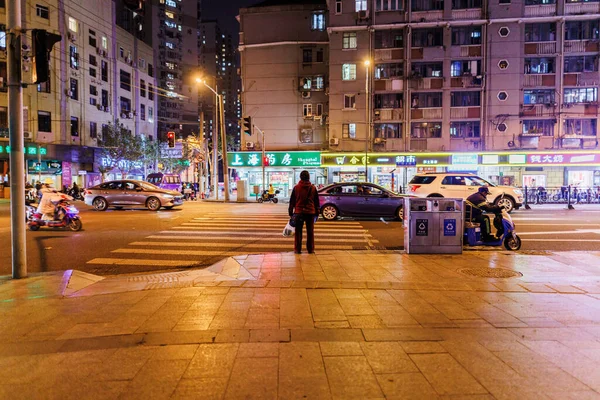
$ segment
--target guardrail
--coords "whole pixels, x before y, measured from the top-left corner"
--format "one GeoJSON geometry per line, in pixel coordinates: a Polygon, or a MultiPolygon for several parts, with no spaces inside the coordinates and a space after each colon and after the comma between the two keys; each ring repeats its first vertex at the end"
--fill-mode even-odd
{"type": "Polygon", "coordinates": [[[563,204],[567,205],[569,209],[573,209],[573,204],[596,204],[600,203],[600,188],[585,188],[569,185],[558,187],[528,187],[526,186],[522,188],[524,195],[524,204],[525,208],[530,208],[529,206],[537,204],[563,204]]]}

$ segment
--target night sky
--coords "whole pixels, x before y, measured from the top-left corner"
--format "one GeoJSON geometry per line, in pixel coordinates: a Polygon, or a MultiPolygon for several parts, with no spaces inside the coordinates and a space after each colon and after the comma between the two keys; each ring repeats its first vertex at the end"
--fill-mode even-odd
{"type": "Polygon", "coordinates": [[[238,36],[239,25],[235,18],[239,13],[239,8],[245,7],[262,2],[264,0],[203,0],[202,5],[203,19],[212,20],[217,19],[224,30],[231,34],[235,42],[237,42],[238,36]]]}

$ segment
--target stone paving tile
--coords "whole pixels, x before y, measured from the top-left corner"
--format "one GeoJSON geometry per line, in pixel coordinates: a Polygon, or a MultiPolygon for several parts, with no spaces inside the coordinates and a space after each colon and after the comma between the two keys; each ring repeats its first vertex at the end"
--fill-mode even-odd
{"type": "Polygon", "coordinates": [[[378,374],[389,373],[395,373],[418,372],[417,368],[403,348],[398,342],[362,342],[360,345],[374,373],[378,374]]]}
{"type": "Polygon", "coordinates": [[[238,350],[239,344],[235,343],[230,343],[226,344],[200,344],[187,369],[183,375],[183,379],[198,378],[221,378],[230,374],[238,350]]]}
{"type": "Polygon", "coordinates": [[[322,356],[320,350],[319,344],[314,342],[301,342],[299,343],[292,343],[280,344],[279,350],[280,354],[279,361],[279,398],[284,399],[295,399],[299,398],[318,399],[330,399],[332,398],[322,356]]]}
{"type": "Polygon", "coordinates": [[[356,342],[321,342],[320,344],[321,352],[323,356],[363,356],[364,354],[360,344],[356,342]]]}
{"type": "Polygon", "coordinates": [[[120,398],[125,399],[142,399],[146,398],[159,399],[169,399],[174,391],[182,375],[186,369],[190,361],[188,360],[150,360],[145,364],[123,392],[120,398]]]}
{"type": "Polygon", "coordinates": [[[278,388],[278,358],[274,357],[248,358],[238,358],[235,361],[229,382],[227,388],[225,399],[273,399],[277,398],[278,388]],[[260,374],[255,372],[260,370],[260,374]]]}
{"type": "Polygon", "coordinates": [[[198,399],[203,400],[220,400],[224,397],[229,377],[227,374],[227,377],[201,377],[190,379],[181,379],[177,385],[172,396],[173,399],[187,399],[194,400],[198,399]]]}
{"type": "Polygon", "coordinates": [[[365,356],[333,356],[323,358],[331,392],[334,398],[345,399],[350,399],[383,398],[383,393],[365,356]]]}
{"type": "Polygon", "coordinates": [[[420,400],[439,399],[438,395],[421,373],[417,372],[413,373],[376,374],[377,380],[383,392],[386,399],[411,400],[420,400]]]}

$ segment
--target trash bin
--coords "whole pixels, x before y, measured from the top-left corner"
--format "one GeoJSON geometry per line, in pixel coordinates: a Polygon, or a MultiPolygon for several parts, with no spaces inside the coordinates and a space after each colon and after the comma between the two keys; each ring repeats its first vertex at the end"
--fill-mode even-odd
{"type": "Polygon", "coordinates": [[[463,200],[450,198],[416,198],[406,197],[405,201],[404,242],[404,248],[407,253],[420,254],[461,254],[463,243],[463,200]]]}

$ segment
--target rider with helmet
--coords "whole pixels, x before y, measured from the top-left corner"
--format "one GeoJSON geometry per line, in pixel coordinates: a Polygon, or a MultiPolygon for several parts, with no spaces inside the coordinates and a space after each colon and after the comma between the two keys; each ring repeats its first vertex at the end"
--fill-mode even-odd
{"type": "Polygon", "coordinates": [[[490,241],[494,239],[491,234],[490,219],[483,212],[493,212],[498,211],[499,207],[487,202],[487,196],[490,194],[488,186],[481,186],[476,193],[469,196],[466,201],[467,205],[471,206],[471,221],[479,223],[481,228],[482,240],[485,241],[490,241]]]}

